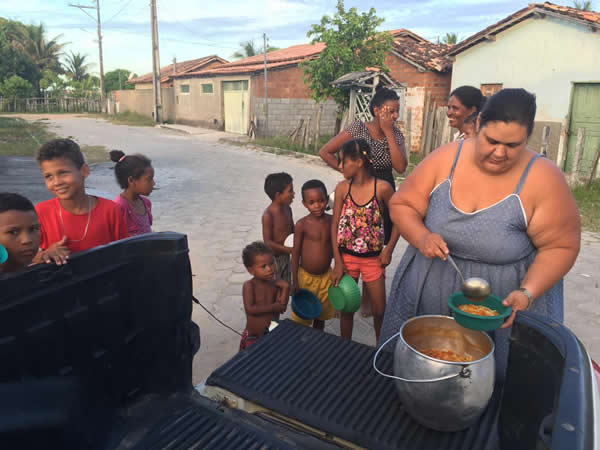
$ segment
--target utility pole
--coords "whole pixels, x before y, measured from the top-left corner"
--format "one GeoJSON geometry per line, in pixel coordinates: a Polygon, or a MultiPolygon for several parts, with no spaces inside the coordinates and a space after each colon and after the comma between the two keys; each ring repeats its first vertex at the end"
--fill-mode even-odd
{"type": "Polygon", "coordinates": [[[151,15],[152,37],[152,52],[153,74],[154,111],[154,116],[155,122],[160,123],[162,118],[161,84],[160,83],[160,66],[159,49],[158,36],[157,19],[156,0],[151,0],[151,15]]]}
{"type": "Polygon", "coordinates": [[[106,103],[104,85],[104,75],[103,62],[102,41],[101,26],[100,5],[100,0],[94,0],[96,3],[96,7],[83,5],[73,4],[68,5],[79,9],[87,15],[97,22],[97,31],[98,37],[99,55],[100,79],[101,108],[102,112],[106,112],[106,103]],[[95,19],[89,14],[84,9],[97,9],[97,19],[95,19]]]}
{"type": "Polygon", "coordinates": [[[264,49],[264,99],[265,121],[265,134],[264,138],[268,136],[268,116],[269,118],[268,109],[268,94],[267,71],[267,40],[266,33],[263,33],[264,49]]]}

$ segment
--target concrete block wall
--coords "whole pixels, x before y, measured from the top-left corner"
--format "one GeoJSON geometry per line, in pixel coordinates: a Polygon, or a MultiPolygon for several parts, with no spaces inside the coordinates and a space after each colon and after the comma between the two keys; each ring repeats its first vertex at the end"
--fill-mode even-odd
{"type": "MultiPolygon", "coordinates": [[[[306,124],[310,117],[311,122],[308,132],[312,138],[316,132],[316,118],[319,105],[313,99],[293,98],[268,98],[269,122],[268,136],[289,136],[292,131],[298,126],[302,118],[306,124]]],[[[337,111],[337,104],[332,100],[328,100],[322,103],[323,107],[320,124],[320,135],[333,135],[335,126],[337,111]]],[[[264,102],[264,98],[254,97],[252,113],[256,117],[258,135],[263,137],[265,119],[264,102]]]]}

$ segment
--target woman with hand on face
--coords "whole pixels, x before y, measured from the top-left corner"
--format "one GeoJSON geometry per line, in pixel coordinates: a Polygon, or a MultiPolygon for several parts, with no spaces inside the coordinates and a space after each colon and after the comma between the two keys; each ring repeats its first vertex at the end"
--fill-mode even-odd
{"type": "MultiPolygon", "coordinates": [[[[394,125],[399,116],[399,98],[396,92],[379,84],[370,103],[370,111],[373,118],[370,122],[355,121],[333,138],[320,150],[319,156],[331,167],[343,174],[342,168],[337,156],[343,144],[354,139],[363,139],[369,144],[376,178],[387,181],[395,191],[394,170],[400,174],[404,172],[407,166],[407,155],[403,133],[394,125]]],[[[383,213],[385,236],[385,244],[389,244],[393,225],[389,216],[389,211],[385,208],[383,213]]],[[[361,306],[362,316],[371,316],[371,311],[370,301],[365,294],[361,306]]],[[[386,266],[391,262],[391,254],[390,258],[383,261],[386,266]]]]}
{"type": "Polygon", "coordinates": [[[527,141],[533,129],[536,109],[535,96],[523,89],[503,89],[487,101],[477,121],[475,138],[443,145],[420,163],[402,184],[390,202],[391,218],[401,234],[410,244],[398,267],[386,307],[380,342],[384,342],[395,333],[406,320],[417,315],[438,314],[450,315],[447,298],[462,289],[459,279],[446,257],[450,252],[465,277],[478,277],[488,280],[493,294],[504,299],[504,305],[512,307],[513,311],[500,330],[493,332],[498,377],[503,380],[508,353],[510,328],[518,311],[530,310],[561,323],[564,315],[563,278],[574,264],[580,245],[580,219],[578,209],[562,172],[550,161],[527,147],[527,141]]]}

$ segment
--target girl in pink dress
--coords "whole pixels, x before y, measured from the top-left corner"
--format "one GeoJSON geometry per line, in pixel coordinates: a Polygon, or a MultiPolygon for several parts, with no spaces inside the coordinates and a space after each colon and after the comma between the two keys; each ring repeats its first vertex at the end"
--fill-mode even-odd
{"type": "Polygon", "coordinates": [[[118,183],[124,189],[122,193],[113,200],[118,204],[124,212],[127,222],[129,232],[131,236],[150,233],[152,224],[151,202],[147,197],[152,191],[155,185],[154,178],[154,170],[151,164],[151,160],[145,156],[140,154],[127,155],[123,152],[118,150],[114,150],[110,152],[110,159],[115,162],[115,175],[118,183]]]}

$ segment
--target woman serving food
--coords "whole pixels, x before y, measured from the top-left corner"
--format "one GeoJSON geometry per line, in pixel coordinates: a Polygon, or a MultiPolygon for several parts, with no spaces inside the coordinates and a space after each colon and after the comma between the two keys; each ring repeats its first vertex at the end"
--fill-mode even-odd
{"type": "Polygon", "coordinates": [[[398,330],[403,322],[416,315],[435,314],[451,314],[446,300],[452,293],[460,291],[460,281],[446,257],[450,252],[465,277],[479,277],[489,281],[492,293],[503,299],[504,306],[512,306],[513,312],[503,324],[503,329],[493,332],[496,348],[497,373],[502,378],[505,371],[510,327],[517,311],[530,310],[562,323],[564,313],[563,278],[575,262],[580,247],[580,220],[578,210],[562,172],[550,161],[527,148],[527,141],[533,129],[536,107],[534,95],[522,89],[504,89],[490,98],[482,110],[477,122],[476,138],[448,144],[431,153],[408,177],[391,200],[390,211],[392,219],[399,232],[410,244],[397,269],[385,314],[380,342],[384,342],[398,330]]]}

